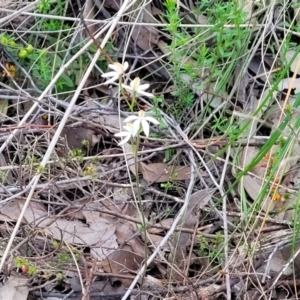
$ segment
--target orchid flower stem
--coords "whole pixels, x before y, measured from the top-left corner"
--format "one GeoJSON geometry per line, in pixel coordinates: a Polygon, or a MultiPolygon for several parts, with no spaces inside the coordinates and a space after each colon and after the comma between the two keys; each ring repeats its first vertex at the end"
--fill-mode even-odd
{"type": "Polygon", "coordinates": [[[132,113],[135,105],[136,99],[135,95],[134,97],[133,95],[131,103],[129,105],[130,110],[132,113]]]}
{"type": "MultiPolygon", "coordinates": [[[[132,150],[134,157],[134,161],[136,178],[137,194],[139,210],[140,210],[142,218],[142,231],[144,232],[145,260],[146,262],[147,260],[147,244],[148,246],[147,239],[147,226],[145,216],[143,210],[141,195],[141,191],[139,182],[138,165],[138,160],[137,153],[139,148],[140,138],[140,131],[142,130],[139,130],[139,131],[136,138],[136,143],[132,145],[132,150]]],[[[143,283],[146,273],[146,269],[148,268],[145,268],[145,271],[142,278],[142,283],[143,283]]]]}
{"type": "Polygon", "coordinates": [[[120,76],[119,81],[119,86],[121,93],[123,97],[127,103],[127,104],[130,108],[130,103],[128,101],[125,93],[124,90],[122,83],[122,80],[120,76]]]}
{"type": "Polygon", "coordinates": [[[133,112],[134,106],[136,101],[136,97],[134,95],[131,102],[131,104],[127,99],[127,97],[125,93],[125,89],[123,88],[121,76],[119,79],[119,85],[121,93],[123,97],[127,103],[128,106],[131,112],[133,112]]]}

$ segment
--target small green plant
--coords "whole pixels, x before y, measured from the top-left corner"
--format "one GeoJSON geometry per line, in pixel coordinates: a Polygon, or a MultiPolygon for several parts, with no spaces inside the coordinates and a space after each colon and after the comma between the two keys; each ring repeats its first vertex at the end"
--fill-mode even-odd
{"type": "MultiPolygon", "coordinates": [[[[180,31],[180,27],[181,21],[179,15],[179,11],[177,5],[177,1],[173,0],[166,0],[164,4],[166,8],[165,16],[168,21],[166,27],[172,36],[171,44],[167,47],[170,52],[170,61],[172,65],[173,71],[173,80],[175,84],[176,90],[171,94],[176,98],[175,105],[175,109],[172,109],[171,112],[176,114],[177,118],[179,116],[178,113],[183,109],[189,106],[193,103],[194,97],[190,87],[187,82],[183,77],[185,71],[184,69],[185,67],[183,63],[185,54],[182,46],[189,41],[189,37],[180,31]]],[[[189,67],[188,63],[186,66],[186,70],[194,77],[193,71],[189,67]]]]}
{"type": "Polygon", "coordinates": [[[25,259],[21,257],[16,257],[15,259],[15,263],[18,269],[19,268],[20,268],[24,265],[28,265],[29,263],[28,259],[25,259]]]}
{"type": "Polygon", "coordinates": [[[137,228],[139,232],[142,232],[140,233],[146,232],[144,231],[148,228],[142,224],[138,224],[137,228]]]}
{"type": "Polygon", "coordinates": [[[37,273],[37,269],[35,265],[31,264],[28,266],[28,274],[31,275],[35,275],[37,273]]]}
{"type": "Polygon", "coordinates": [[[246,49],[250,35],[250,30],[241,26],[247,18],[242,5],[237,1],[222,2],[216,1],[201,1],[196,7],[194,11],[195,15],[201,15],[205,12],[207,22],[211,25],[209,30],[203,27],[190,30],[185,29],[182,25],[179,10],[178,1],[174,0],[167,0],[163,3],[166,8],[165,16],[166,22],[166,29],[171,36],[171,40],[166,50],[169,50],[168,63],[172,70],[171,74],[175,88],[172,94],[175,97],[174,104],[167,109],[177,118],[183,118],[182,112],[189,108],[194,101],[194,95],[196,90],[206,91],[206,87],[213,88],[214,93],[218,94],[219,91],[223,90],[228,83],[236,66],[238,59],[246,49]],[[211,46],[208,46],[208,40],[211,46]]]}
{"type": "Polygon", "coordinates": [[[48,13],[50,10],[51,5],[49,0],[41,0],[38,5],[37,8],[37,12],[44,14],[48,13]]]}
{"type": "Polygon", "coordinates": [[[87,170],[84,170],[83,174],[86,176],[97,177],[97,173],[96,168],[94,164],[89,164],[86,169],[87,170]]]}
{"type": "Polygon", "coordinates": [[[216,259],[219,263],[222,258],[222,252],[224,244],[224,239],[223,235],[220,232],[216,233],[216,234],[214,242],[208,241],[207,238],[202,235],[198,235],[199,242],[198,255],[201,256],[207,256],[214,261],[216,259]]]}
{"type": "Polygon", "coordinates": [[[71,257],[70,253],[66,252],[63,252],[58,255],[58,259],[60,263],[68,263],[72,261],[72,257],[71,257]]]}
{"type": "Polygon", "coordinates": [[[175,153],[175,150],[173,149],[168,149],[163,153],[165,153],[165,157],[164,161],[168,162],[169,161],[171,160],[175,153]]]}
{"type": "MultiPolygon", "coordinates": [[[[72,254],[69,252],[72,251],[76,260],[79,260],[82,254],[77,248],[73,247],[70,248],[63,244],[59,242],[54,240],[53,242],[52,240],[52,245],[57,251],[55,252],[59,253],[57,255],[56,267],[60,269],[66,264],[69,264],[73,262],[74,260],[72,254]]],[[[63,276],[58,274],[59,277],[63,276]]],[[[57,279],[60,280],[62,279],[57,279]]]]}
{"type": "Polygon", "coordinates": [[[86,140],[84,140],[81,142],[84,147],[88,148],[89,144],[89,141],[85,139],[86,140]]]}
{"type": "Polygon", "coordinates": [[[153,105],[151,109],[155,118],[158,119],[160,119],[161,116],[160,115],[161,113],[159,109],[160,106],[164,105],[164,99],[161,97],[153,97],[153,105]]]}
{"type": "Polygon", "coordinates": [[[37,157],[33,155],[28,155],[26,158],[26,162],[28,165],[40,163],[41,162],[40,158],[37,157]]]}
{"type": "Polygon", "coordinates": [[[216,131],[217,133],[222,134],[226,134],[229,138],[229,139],[233,141],[235,140],[237,135],[240,133],[240,129],[238,125],[233,123],[233,118],[219,117],[220,118],[215,118],[214,125],[212,125],[212,129],[216,131]]]}
{"type": "Polygon", "coordinates": [[[199,241],[198,256],[207,256],[209,247],[209,244],[207,240],[203,235],[199,235],[198,237],[199,241]]]}
{"type": "Polygon", "coordinates": [[[58,249],[61,245],[59,242],[55,241],[54,242],[53,240],[52,245],[55,249],[58,249]]]}
{"type": "Polygon", "coordinates": [[[37,168],[37,172],[38,174],[42,174],[43,173],[45,168],[43,167],[45,166],[39,165],[37,168]]]}
{"type": "Polygon", "coordinates": [[[47,31],[55,31],[60,30],[62,25],[61,21],[52,19],[50,20],[44,21],[43,24],[43,29],[47,31]]]}
{"type": "Polygon", "coordinates": [[[165,189],[165,191],[172,189],[174,189],[174,184],[172,182],[168,181],[165,183],[161,183],[160,186],[165,189]]]}
{"type": "Polygon", "coordinates": [[[70,253],[66,252],[61,252],[63,253],[59,253],[57,257],[57,261],[56,266],[58,269],[62,269],[64,265],[71,263],[73,261],[72,259],[72,255],[71,257],[70,253]]]}
{"type": "Polygon", "coordinates": [[[4,171],[0,171],[0,183],[5,184],[3,183],[7,183],[8,175],[8,173],[4,171]]]}
{"type": "MultiPolygon", "coordinates": [[[[44,89],[48,85],[52,79],[52,66],[54,59],[51,53],[44,49],[36,49],[30,44],[24,45],[16,42],[13,37],[12,37],[4,33],[0,35],[0,44],[7,45],[6,49],[15,60],[20,60],[20,64],[25,68],[25,70],[31,74],[33,78],[35,83],[40,89],[44,89]]],[[[57,83],[58,89],[63,90],[66,86],[70,87],[72,81],[72,88],[74,88],[74,80],[69,80],[68,76],[65,74],[61,77],[61,81],[64,79],[64,82],[59,82],[57,83]]],[[[16,77],[16,66],[14,65],[14,61],[6,66],[7,69],[12,68],[15,70],[8,70],[12,77],[16,77]]],[[[57,66],[56,70],[57,69],[61,66],[57,66]]]]}
{"type": "Polygon", "coordinates": [[[28,273],[30,275],[35,275],[37,273],[37,269],[35,264],[29,261],[28,259],[20,257],[16,257],[15,260],[15,264],[18,269],[22,271],[22,273],[28,273]]]}
{"type": "Polygon", "coordinates": [[[69,158],[71,159],[75,159],[80,162],[82,162],[84,157],[83,150],[81,149],[77,149],[77,148],[69,152],[69,158]]]}

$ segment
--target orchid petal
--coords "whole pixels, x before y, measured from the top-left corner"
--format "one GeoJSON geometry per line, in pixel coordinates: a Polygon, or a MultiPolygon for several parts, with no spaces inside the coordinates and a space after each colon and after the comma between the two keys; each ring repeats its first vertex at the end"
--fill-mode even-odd
{"type": "Polygon", "coordinates": [[[149,98],[153,98],[155,96],[153,94],[149,93],[139,90],[138,93],[138,94],[149,98]]]}
{"type": "Polygon", "coordinates": [[[142,127],[144,132],[147,137],[149,136],[150,128],[149,123],[144,119],[141,120],[142,127]]]}
{"type": "Polygon", "coordinates": [[[110,67],[108,68],[110,68],[116,72],[121,75],[123,74],[123,67],[120,63],[116,62],[117,63],[107,65],[110,67]]]}
{"type": "Polygon", "coordinates": [[[143,91],[149,88],[150,84],[141,84],[143,85],[139,85],[138,90],[139,91],[143,91]]]}
{"type": "Polygon", "coordinates": [[[132,92],[134,91],[132,87],[124,84],[122,84],[122,87],[127,90],[127,91],[132,92]]]}
{"type": "Polygon", "coordinates": [[[136,119],[132,125],[132,135],[135,136],[136,136],[140,128],[141,121],[140,119],[136,119]]]}
{"type": "Polygon", "coordinates": [[[123,126],[124,129],[128,131],[128,133],[132,134],[130,133],[132,133],[132,125],[131,127],[127,126],[123,126]]]}
{"type": "Polygon", "coordinates": [[[118,81],[119,76],[117,75],[113,77],[105,82],[104,83],[105,85],[115,82],[117,79],[118,81]]]}
{"type": "Polygon", "coordinates": [[[120,132],[113,135],[116,137],[121,137],[128,136],[129,135],[130,137],[130,133],[128,132],[120,132]]]}
{"type": "Polygon", "coordinates": [[[138,113],[138,117],[140,118],[144,118],[145,116],[145,111],[144,110],[140,110],[138,113]]]}
{"type": "Polygon", "coordinates": [[[155,118],[151,117],[146,117],[143,119],[154,124],[158,125],[159,123],[155,118]]]}
{"type": "Polygon", "coordinates": [[[127,61],[125,62],[124,62],[123,66],[123,70],[126,71],[128,69],[129,65],[127,61]]]}
{"type": "Polygon", "coordinates": [[[118,73],[117,75],[115,71],[111,71],[113,72],[108,72],[101,75],[101,77],[105,78],[110,77],[112,77],[118,75],[118,73]]]}
{"type": "Polygon", "coordinates": [[[130,116],[126,118],[123,122],[128,123],[129,123],[138,119],[138,117],[136,116],[130,116]]]}
{"type": "Polygon", "coordinates": [[[141,78],[137,77],[135,79],[131,81],[130,86],[131,87],[133,91],[137,91],[139,87],[140,83],[140,79],[141,78]]]}
{"type": "Polygon", "coordinates": [[[120,142],[117,144],[120,146],[126,143],[130,140],[131,136],[128,136],[125,138],[120,142]]]}
{"type": "Polygon", "coordinates": [[[140,118],[144,118],[145,116],[145,111],[141,109],[138,113],[139,117],[140,118]]]}

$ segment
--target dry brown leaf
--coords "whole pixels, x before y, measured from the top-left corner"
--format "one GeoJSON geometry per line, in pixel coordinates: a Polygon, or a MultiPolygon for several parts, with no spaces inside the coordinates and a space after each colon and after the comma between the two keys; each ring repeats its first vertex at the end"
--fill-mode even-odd
{"type": "Polygon", "coordinates": [[[159,40],[157,44],[157,45],[162,52],[162,53],[167,54],[171,52],[168,50],[168,43],[164,42],[166,41],[160,40],[159,40]]]}
{"type": "Polygon", "coordinates": [[[0,7],[9,8],[7,7],[11,6],[12,3],[13,5],[13,0],[1,0],[0,3],[0,7]]]}
{"type": "Polygon", "coordinates": [[[211,107],[216,108],[220,106],[228,97],[228,92],[224,89],[220,90],[216,90],[217,84],[217,82],[212,81],[214,82],[210,82],[208,86],[204,87],[201,88],[202,83],[201,82],[193,84],[193,89],[196,94],[204,101],[210,105],[211,107]]]}
{"type": "MultiPolygon", "coordinates": [[[[122,245],[126,242],[125,248],[126,247],[131,251],[138,254],[143,255],[144,251],[144,246],[140,240],[138,236],[134,236],[138,229],[135,223],[122,219],[111,216],[105,213],[101,213],[101,216],[109,222],[116,224],[116,230],[115,234],[119,245],[122,245]]],[[[112,212],[120,213],[125,214],[129,216],[138,220],[140,216],[135,205],[126,201],[129,199],[128,192],[131,193],[131,189],[113,187],[112,189],[113,199],[109,198],[104,199],[98,204],[100,209],[104,207],[108,208],[112,212]]],[[[97,204],[92,203],[87,205],[87,209],[92,209],[97,204]]]]}
{"type": "Polygon", "coordinates": [[[146,181],[151,182],[159,182],[157,183],[171,181],[186,180],[190,178],[191,170],[192,169],[188,166],[168,166],[167,164],[163,163],[154,163],[150,164],[140,163],[139,170],[143,175],[143,177],[146,181]]]}
{"type": "Polygon", "coordinates": [[[25,200],[15,199],[14,200],[7,202],[6,202],[2,204],[0,202],[0,221],[10,222],[11,221],[15,221],[19,218],[21,211],[19,207],[19,202],[23,203],[24,201],[25,200]]]}
{"type": "Polygon", "coordinates": [[[90,229],[94,230],[94,232],[92,236],[93,241],[91,240],[93,246],[91,250],[91,255],[96,258],[101,259],[105,259],[109,253],[115,251],[118,247],[117,239],[115,234],[116,228],[116,224],[108,223],[105,219],[99,218],[100,219],[95,222],[89,224],[90,229]]]}
{"type": "Polygon", "coordinates": [[[118,0],[104,0],[104,3],[103,3],[105,7],[110,8],[116,11],[118,11],[120,7],[120,2],[122,1],[118,0]]]}
{"type": "Polygon", "coordinates": [[[289,89],[290,85],[294,91],[295,95],[296,94],[300,93],[300,78],[294,78],[296,79],[290,78],[284,78],[286,79],[281,80],[278,85],[279,90],[281,91],[285,89],[289,89]]]}
{"type": "MultiPolygon", "coordinates": [[[[157,225],[161,225],[163,227],[167,227],[167,228],[171,226],[173,224],[174,220],[174,218],[169,218],[165,219],[156,224],[157,225]]],[[[162,228],[149,228],[148,231],[150,233],[155,234],[163,232],[166,229],[162,228]]]]}
{"type": "Polygon", "coordinates": [[[28,284],[29,280],[25,276],[17,275],[13,275],[8,277],[6,282],[0,284],[0,300],[26,300],[28,297],[29,292],[29,288],[28,284]]]}
{"type": "Polygon", "coordinates": [[[129,249],[133,252],[139,255],[143,256],[145,250],[144,245],[140,240],[138,236],[134,236],[134,233],[135,235],[137,229],[135,224],[124,220],[125,221],[119,221],[117,225],[116,231],[115,233],[117,238],[118,244],[123,245],[126,241],[126,245],[130,247],[126,248],[129,249]]]}
{"type": "Polygon", "coordinates": [[[99,263],[100,267],[105,271],[110,273],[121,274],[126,274],[131,272],[134,273],[139,269],[144,261],[144,256],[137,255],[137,254],[132,252],[120,249],[118,249],[111,253],[110,253],[106,259],[99,263]]]}
{"type": "MultiPolygon", "coordinates": [[[[254,147],[244,147],[239,156],[239,165],[243,168],[244,168],[249,165],[254,158],[258,153],[259,151],[260,150],[254,147]]],[[[264,159],[253,168],[251,170],[252,173],[260,177],[260,178],[264,178],[265,176],[266,170],[266,166],[268,162],[268,160],[266,159],[264,159]]]]}
{"type": "MultiPolygon", "coordinates": [[[[297,54],[291,64],[290,68],[292,72],[297,72],[297,74],[300,74],[300,69],[297,70],[296,67],[297,69],[297,64],[300,58],[300,53],[297,53],[297,54]]],[[[286,52],[286,61],[289,63],[292,59],[295,54],[295,50],[290,50],[286,52]]]]}
{"type": "Polygon", "coordinates": [[[209,23],[207,17],[200,13],[196,13],[196,12],[192,10],[188,12],[190,13],[184,13],[186,12],[179,14],[182,15],[182,23],[189,24],[195,24],[208,25],[209,23]]]}
{"type": "MultiPolygon", "coordinates": [[[[148,234],[147,237],[148,238],[150,239],[149,244],[149,245],[153,247],[154,245],[155,249],[161,242],[164,237],[162,236],[157,235],[153,234],[148,234]]],[[[143,237],[144,239],[144,236],[143,237]]]]}
{"type": "MultiPolygon", "coordinates": [[[[199,219],[201,209],[203,209],[211,199],[211,198],[215,191],[215,189],[208,189],[204,190],[201,190],[191,195],[187,209],[184,215],[178,224],[179,228],[187,228],[194,229],[199,219]]],[[[184,232],[175,233],[170,240],[171,252],[169,258],[169,262],[176,264],[178,267],[182,267],[186,257],[186,248],[188,244],[191,234],[184,232]]]]}
{"type": "MultiPolygon", "coordinates": [[[[37,226],[43,228],[47,227],[50,222],[51,224],[52,220],[53,219],[49,217],[47,211],[46,211],[44,206],[39,203],[31,201],[26,209],[24,214],[24,218],[28,224],[30,224],[33,226],[37,226]]],[[[24,206],[24,200],[18,202],[18,203],[20,210],[22,210],[24,206]]]]}
{"type": "MultiPolygon", "coordinates": [[[[263,180],[266,176],[268,160],[264,159],[254,167],[250,172],[257,176],[245,175],[238,185],[240,190],[244,189],[247,193],[251,199],[255,201],[259,195],[263,184],[263,180]]],[[[256,147],[244,147],[239,156],[239,164],[243,169],[250,164],[250,163],[259,151],[256,147]]],[[[273,208],[274,203],[271,202],[271,199],[267,198],[262,204],[262,210],[266,211],[273,208]]]]}
{"type": "MultiPolygon", "coordinates": [[[[283,263],[280,270],[281,270],[283,265],[287,263],[291,258],[293,255],[293,253],[295,253],[299,250],[300,246],[299,244],[294,247],[294,248],[291,246],[286,247],[281,250],[280,254],[282,255],[281,259],[285,261],[283,263]]],[[[292,274],[290,272],[292,269],[292,273],[293,272],[292,268],[295,267],[297,271],[300,271],[300,256],[299,254],[294,258],[293,265],[290,265],[285,272],[289,273],[284,275],[288,275],[292,274]]],[[[291,216],[288,215],[289,216],[288,220],[291,220],[291,218],[289,217],[293,217],[295,212],[291,216]]],[[[284,217],[284,219],[288,218],[286,214],[284,217]]]]}
{"type": "Polygon", "coordinates": [[[251,200],[256,200],[260,192],[262,185],[262,180],[257,178],[250,175],[245,175],[242,181],[243,187],[249,196],[251,200]]]}
{"type": "MultiPolygon", "coordinates": [[[[130,251],[118,249],[110,254],[107,258],[98,264],[105,272],[117,274],[126,274],[131,273],[136,274],[136,272],[142,265],[145,259],[144,255],[140,256],[130,251]]],[[[132,283],[132,279],[122,279],[122,285],[127,288],[132,283]]],[[[120,281],[120,277],[115,280],[120,281]]],[[[114,280],[113,277],[109,279],[114,280]]]]}
{"type": "MultiPolygon", "coordinates": [[[[293,189],[298,188],[298,182],[299,168],[297,164],[297,161],[300,154],[300,147],[298,143],[295,143],[291,149],[293,156],[287,159],[280,164],[277,174],[280,174],[281,180],[280,185],[277,191],[278,195],[284,195],[287,191],[285,187],[293,189]]],[[[251,199],[255,201],[259,196],[262,187],[267,174],[268,159],[264,158],[250,171],[257,176],[245,175],[240,182],[240,189],[244,188],[251,199]]],[[[284,201],[275,201],[271,199],[271,197],[264,199],[262,204],[262,208],[265,212],[270,211],[283,211],[291,205],[295,198],[292,194],[284,201]]],[[[243,168],[250,164],[259,151],[256,147],[245,147],[239,155],[239,165],[243,168]]],[[[281,111],[276,103],[268,110],[269,114],[268,121],[276,124],[280,124],[280,119],[281,111]]],[[[292,126],[288,126],[283,130],[282,134],[289,137],[293,132],[292,126]]],[[[297,118],[299,118],[299,114],[295,113],[293,116],[292,124],[294,124],[297,118]]],[[[280,146],[275,144],[272,149],[272,153],[275,153],[280,146]]],[[[283,218],[283,213],[276,215],[276,218],[281,219],[283,218]]]]}
{"type": "Polygon", "coordinates": [[[265,82],[267,81],[267,77],[266,73],[270,71],[270,70],[262,60],[260,56],[254,56],[254,57],[250,62],[248,66],[249,70],[251,70],[251,72],[255,74],[255,76],[261,80],[261,81],[265,82]]]}
{"type": "MultiPolygon", "coordinates": [[[[149,25],[149,23],[158,23],[158,21],[154,18],[154,14],[152,9],[153,7],[150,1],[147,5],[143,6],[143,10],[142,13],[137,16],[136,17],[139,22],[146,23],[148,24],[148,26],[134,25],[131,33],[131,37],[135,43],[140,48],[145,51],[147,51],[153,48],[153,46],[157,44],[159,40],[159,31],[155,28],[157,27],[149,25]]],[[[139,0],[135,4],[136,9],[140,4],[141,4],[139,0]]]]}
{"type": "MultiPolygon", "coordinates": [[[[243,1],[245,0],[239,0],[239,2],[241,6],[242,8],[243,6],[243,10],[247,15],[247,19],[250,19],[252,17],[254,6],[254,0],[249,0],[243,1]]],[[[250,23],[253,23],[257,20],[253,18],[250,21],[250,23]]]]}
{"type": "MultiPolygon", "coordinates": [[[[122,280],[120,285],[120,279],[119,277],[118,284],[114,284],[113,279],[112,281],[110,277],[109,283],[106,278],[99,276],[98,276],[96,280],[88,284],[89,286],[88,290],[90,295],[92,293],[97,293],[101,292],[104,296],[108,293],[114,294],[124,292],[125,286],[124,284],[123,286],[123,280],[122,280]]],[[[81,283],[79,279],[78,274],[72,274],[68,277],[71,277],[69,281],[71,287],[73,291],[78,292],[82,292],[82,288],[81,283]]],[[[52,298],[43,298],[43,300],[62,300],[62,298],[56,298],[50,297],[52,298]]],[[[72,297],[73,300],[80,300],[87,299],[86,297],[82,298],[82,295],[75,298],[72,297]]],[[[96,299],[98,298],[92,297],[88,299],[96,299]]]]}
{"type": "Polygon", "coordinates": [[[136,43],[142,50],[147,51],[153,48],[153,46],[157,44],[159,39],[159,36],[157,30],[153,27],[136,25],[133,29],[132,34],[132,38],[136,43]]]}
{"type": "MultiPolygon", "coordinates": [[[[268,270],[267,275],[272,276],[276,276],[280,273],[290,257],[288,255],[285,259],[282,254],[286,252],[283,250],[282,249],[281,254],[279,251],[274,254],[271,258],[268,265],[268,270]]],[[[289,266],[284,270],[283,275],[288,276],[293,274],[293,270],[292,266],[289,266]]]]}
{"type": "Polygon", "coordinates": [[[102,125],[108,130],[115,132],[117,130],[118,133],[124,124],[123,122],[124,118],[119,118],[119,116],[117,115],[111,114],[109,115],[100,115],[96,117],[93,118],[93,121],[102,125]]]}
{"type": "Polygon", "coordinates": [[[148,275],[144,277],[143,282],[142,288],[146,290],[155,290],[159,288],[162,288],[163,286],[162,281],[152,276],[148,275]]]}
{"type": "Polygon", "coordinates": [[[62,140],[62,148],[64,145],[66,139],[68,145],[71,150],[76,149],[83,149],[84,147],[82,143],[84,141],[88,141],[89,148],[92,148],[98,141],[99,143],[100,137],[93,130],[82,127],[76,127],[72,128],[64,128],[61,134],[62,140]]]}
{"type": "Polygon", "coordinates": [[[98,259],[104,259],[110,252],[114,251],[117,247],[115,232],[116,228],[116,224],[107,223],[105,219],[99,218],[98,222],[94,222],[88,226],[78,221],[70,221],[62,219],[58,219],[46,228],[45,227],[45,231],[53,236],[53,238],[72,244],[76,244],[83,245],[91,247],[91,255],[98,259]]]}
{"type": "Polygon", "coordinates": [[[218,295],[217,292],[220,288],[220,286],[216,284],[211,284],[207,286],[197,289],[193,292],[188,292],[181,294],[176,294],[175,296],[171,297],[164,298],[163,300],[197,300],[201,299],[206,300],[211,300],[218,299],[218,295]]]}
{"type": "MultiPolygon", "coordinates": [[[[91,254],[98,259],[103,259],[112,251],[118,247],[115,234],[116,228],[116,224],[114,224],[101,217],[90,219],[89,218],[90,224],[85,224],[77,220],[71,221],[63,219],[49,217],[43,206],[35,202],[31,202],[25,211],[24,218],[30,224],[34,224],[40,228],[44,228],[44,231],[49,234],[54,238],[72,244],[84,245],[92,248],[91,250],[91,254]]],[[[19,203],[22,209],[24,205],[19,203]]]]}

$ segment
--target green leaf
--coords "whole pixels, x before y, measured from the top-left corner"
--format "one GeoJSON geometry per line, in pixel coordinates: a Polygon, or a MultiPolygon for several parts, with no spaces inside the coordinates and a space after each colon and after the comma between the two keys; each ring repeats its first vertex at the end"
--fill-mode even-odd
{"type": "Polygon", "coordinates": [[[60,78],[63,82],[63,84],[71,88],[75,87],[74,86],[74,83],[72,79],[68,76],[66,74],[62,74],[60,77],[60,78]]]}

